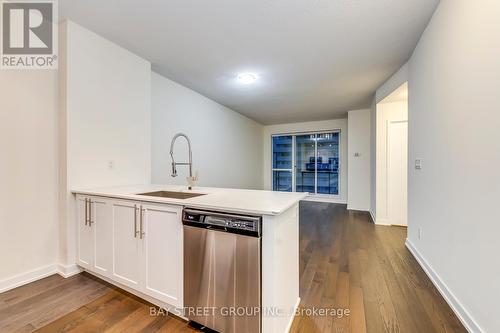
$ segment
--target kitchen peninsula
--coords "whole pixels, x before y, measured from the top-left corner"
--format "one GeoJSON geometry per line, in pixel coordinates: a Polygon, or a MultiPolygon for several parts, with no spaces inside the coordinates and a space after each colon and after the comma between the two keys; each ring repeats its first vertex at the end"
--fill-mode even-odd
{"type": "MultiPolygon", "coordinates": [[[[299,303],[299,225],[298,202],[308,194],[265,191],[198,187],[189,190],[184,186],[156,185],[139,185],[93,189],[75,189],[76,209],[76,220],[78,236],[77,263],[85,270],[113,284],[187,319],[193,319],[184,311],[193,304],[186,298],[192,293],[188,267],[197,263],[193,269],[202,275],[217,268],[220,280],[223,271],[227,276],[224,281],[214,281],[226,285],[219,288],[217,299],[224,297],[234,299],[241,296],[243,300],[229,305],[249,307],[252,303],[246,299],[255,298],[258,302],[260,314],[257,327],[254,319],[207,318],[208,324],[229,332],[238,328],[258,332],[285,332],[290,328],[295,310],[299,303]],[[211,263],[194,261],[193,254],[186,242],[194,240],[195,248],[206,247],[210,237],[215,237],[209,250],[202,253],[201,257],[212,255],[213,259],[205,259],[211,263]],[[196,218],[205,233],[198,238],[189,237],[187,232],[196,218]],[[255,269],[247,269],[245,283],[240,267],[228,272],[228,266],[238,267],[238,259],[242,268],[249,267],[251,262],[256,263],[255,269]],[[227,244],[234,244],[234,248],[216,255],[214,248],[229,245],[220,245],[225,239],[227,244]],[[249,252],[249,235],[254,235],[258,241],[254,252],[249,252]],[[241,239],[229,240],[232,232],[241,239]],[[249,225],[242,221],[255,221],[255,225],[249,225]],[[219,265],[224,259],[229,264],[219,265]],[[259,286],[255,290],[248,286],[259,286]]],[[[217,297],[207,293],[207,301],[217,297]]]]}

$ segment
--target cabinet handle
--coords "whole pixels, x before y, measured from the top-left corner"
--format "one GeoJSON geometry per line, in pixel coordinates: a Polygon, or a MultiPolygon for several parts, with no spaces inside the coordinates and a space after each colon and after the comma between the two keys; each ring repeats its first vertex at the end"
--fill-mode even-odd
{"type": "Polygon", "coordinates": [[[145,210],[142,208],[142,204],[140,207],[140,239],[143,239],[143,237],[145,234],[145,232],[143,232],[143,226],[144,214],[145,210]]]}
{"type": "Polygon", "coordinates": [[[92,222],[92,202],[90,198],[88,199],[89,213],[89,220],[88,224],[90,228],[94,222],[93,220],[92,222]]]}
{"type": "Polygon", "coordinates": [[[135,204],[134,207],[134,238],[137,238],[138,231],[137,228],[137,204],[135,204]]]}
{"type": "Polygon", "coordinates": [[[89,224],[88,223],[88,198],[85,198],[85,225],[89,224]]]}

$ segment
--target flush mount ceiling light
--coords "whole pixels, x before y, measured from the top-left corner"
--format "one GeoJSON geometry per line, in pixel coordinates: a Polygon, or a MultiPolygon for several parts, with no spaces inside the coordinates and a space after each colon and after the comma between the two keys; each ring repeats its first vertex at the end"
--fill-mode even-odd
{"type": "Polygon", "coordinates": [[[251,84],[255,82],[258,78],[257,74],[251,73],[240,73],[242,74],[238,74],[237,79],[239,83],[246,84],[251,84]]]}

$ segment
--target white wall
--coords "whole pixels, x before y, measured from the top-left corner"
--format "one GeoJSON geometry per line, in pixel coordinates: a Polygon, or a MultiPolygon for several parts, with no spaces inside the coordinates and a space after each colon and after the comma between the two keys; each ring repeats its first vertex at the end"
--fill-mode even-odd
{"type": "Polygon", "coordinates": [[[377,224],[391,224],[388,214],[388,162],[387,158],[388,138],[388,122],[393,121],[401,121],[408,120],[408,105],[407,101],[399,101],[397,102],[386,103],[380,102],[377,106],[376,133],[376,212],[375,216],[377,224]]]}
{"type": "Polygon", "coordinates": [[[149,62],[74,23],[68,22],[67,43],[67,99],[66,110],[68,118],[67,122],[68,144],[68,177],[72,187],[86,187],[146,183],[150,182],[150,126],[151,66],[149,62]],[[114,167],[110,169],[108,163],[114,161],[114,167]]]}
{"type": "Polygon", "coordinates": [[[151,68],[149,62],[72,22],[67,22],[61,25],[62,62],[60,67],[61,83],[61,116],[60,121],[62,157],[66,159],[61,164],[60,194],[61,198],[61,224],[62,232],[61,262],[68,264],[74,263],[75,241],[74,210],[72,197],[69,191],[74,188],[149,183],[151,163],[150,144],[150,132],[151,68]]]}
{"type": "Polygon", "coordinates": [[[272,190],[272,143],[271,136],[277,134],[284,134],[305,132],[318,131],[340,130],[340,159],[341,163],[340,170],[340,194],[334,201],[341,203],[347,203],[347,170],[348,172],[347,146],[348,132],[347,119],[332,119],[334,120],[317,121],[274,125],[264,126],[263,146],[264,184],[264,189],[268,190],[272,190]]]}
{"type": "Polygon", "coordinates": [[[414,53],[409,63],[409,157],[410,162],[409,183],[409,240],[447,290],[453,303],[474,331],[500,332],[500,321],[498,317],[498,301],[500,294],[500,267],[498,255],[500,251],[500,226],[497,208],[500,198],[500,99],[499,86],[500,60],[500,2],[489,0],[442,0],[414,53]],[[423,160],[423,170],[415,170],[412,165],[417,157],[423,160]],[[418,238],[418,228],[422,229],[422,237],[418,238]]]}
{"type": "Polygon", "coordinates": [[[409,77],[409,65],[410,64],[406,63],[395,73],[381,86],[376,90],[375,95],[375,102],[377,103],[381,102],[407,81],[409,77]]]}
{"type": "Polygon", "coordinates": [[[370,207],[370,192],[371,176],[370,171],[371,151],[371,133],[370,133],[371,111],[369,108],[364,110],[358,110],[348,111],[348,178],[347,205],[348,209],[369,211],[370,207]]]}
{"type": "MultiPolygon", "coordinates": [[[[178,184],[187,184],[188,167],[178,166],[178,177],[171,178],[171,158],[169,154],[171,140],[176,133],[182,132],[189,136],[192,145],[193,155],[193,171],[199,170],[199,180],[197,185],[204,186],[257,189],[262,189],[262,125],[239,114],[187,88],[157,74],[152,73],[152,179],[153,183],[178,184]]],[[[177,162],[187,161],[187,146],[184,139],[180,137],[175,146],[175,157],[177,162]]]]}
{"type": "Polygon", "coordinates": [[[50,70],[1,70],[0,75],[0,202],[0,252],[1,256],[0,273],[0,290],[23,281],[27,273],[44,268],[57,262],[58,246],[57,193],[57,72],[50,70]]]}

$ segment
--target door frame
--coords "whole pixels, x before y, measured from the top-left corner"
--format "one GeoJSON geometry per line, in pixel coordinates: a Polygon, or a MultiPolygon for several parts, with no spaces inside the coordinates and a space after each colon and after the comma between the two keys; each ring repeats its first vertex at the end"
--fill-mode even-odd
{"type": "MultiPolygon", "coordinates": [[[[390,128],[391,130],[391,125],[404,123],[407,124],[407,144],[406,146],[407,156],[406,179],[407,177],[406,194],[407,198],[405,199],[408,201],[408,177],[409,171],[408,164],[409,166],[408,157],[409,150],[408,143],[408,120],[387,120],[386,133],[387,140],[386,145],[386,166],[387,170],[386,181],[387,194],[386,201],[386,208],[388,220],[391,225],[402,226],[408,226],[408,210],[406,210],[406,225],[392,223],[390,204],[391,193],[390,186],[391,162],[390,164],[391,156],[391,151],[390,147],[391,139],[390,128]]],[[[407,206],[408,208],[408,202],[407,206]]]]}
{"type": "MultiPolygon", "coordinates": [[[[295,154],[296,144],[296,136],[305,135],[309,135],[333,133],[339,133],[339,143],[338,152],[339,156],[338,173],[338,194],[327,194],[317,193],[317,167],[315,174],[315,193],[309,193],[309,198],[326,199],[333,199],[338,200],[341,196],[341,186],[343,185],[341,182],[341,172],[343,173],[342,159],[343,159],[342,151],[341,147],[343,138],[342,131],[339,127],[335,129],[293,132],[275,133],[271,134],[271,138],[270,142],[271,146],[270,152],[271,170],[270,168],[271,189],[272,191],[273,181],[273,171],[290,171],[289,169],[277,169],[273,168],[273,137],[286,136],[292,136],[292,167],[291,172],[292,182],[292,192],[296,192],[296,158],[295,154]]],[[[315,141],[315,155],[317,158],[317,141],[315,141]]]]}

